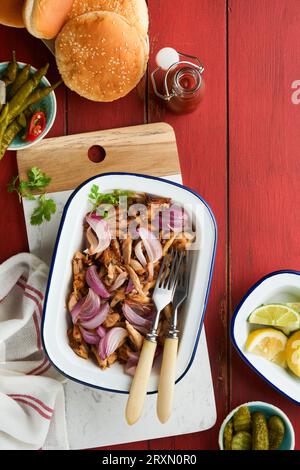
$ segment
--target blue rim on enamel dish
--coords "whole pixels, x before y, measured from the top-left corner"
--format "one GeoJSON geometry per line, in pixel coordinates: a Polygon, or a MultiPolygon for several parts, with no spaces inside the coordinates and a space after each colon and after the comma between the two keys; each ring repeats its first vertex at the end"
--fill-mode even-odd
{"type": "Polygon", "coordinates": [[[232,319],[231,318],[230,333],[231,340],[236,350],[245,363],[264,380],[283,396],[287,398],[295,404],[300,405],[300,400],[298,401],[288,395],[284,392],[277,386],[274,384],[261,373],[247,358],[240,347],[238,345],[235,338],[234,331],[235,322],[241,308],[244,303],[251,293],[261,284],[266,280],[277,275],[282,274],[294,274],[300,277],[300,272],[295,270],[279,270],[270,273],[262,278],[253,285],[244,296],[234,311],[232,319]]]}
{"type": "MultiPolygon", "coordinates": [[[[177,384],[186,374],[189,370],[194,360],[198,345],[205,315],[209,295],[214,267],[217,239],[217,226],[215,217],[210,207],[204,199],[199,194],[187,187],[178,183],[166,180],[162,178],[142,174],[118,172],[111,172],[107,173],[102,173],[88,179],[78,186],[69,197],[63,211],[61,220],[57,235],[50,267],[43,308],[43,315],[41,325],[41,333],[43,348],[51,364],[62,374],[73,381],[92,388],[109,392],[121,394],[129,394],[129,391],[118,390],[94,385],[71,376],[67,374],[59,368],[55,364],[48,354],[45,344],[44,337],[44,324],[49,291],[58,247],[62,230],[64,225],[66,215],[69,207],[73,199],[79,190],[87,184],[100,177],[109,176],[119,176],[124,175],[129,176],[140,177],[148,179],[161,181],[167,184],[181,188],[191,193],[199,199],[206,207],[211,217],[213,224],[215,237],[214,238],[213,250],[209,274],[209,278],[205,295],[205,299],[201,319],[199,326],[193,351],[189,362],[185,370],[182,374],[176,381],[177,384]]],[[[149,395],[157,393],[157,390],[146,393],[149,395]]]]}

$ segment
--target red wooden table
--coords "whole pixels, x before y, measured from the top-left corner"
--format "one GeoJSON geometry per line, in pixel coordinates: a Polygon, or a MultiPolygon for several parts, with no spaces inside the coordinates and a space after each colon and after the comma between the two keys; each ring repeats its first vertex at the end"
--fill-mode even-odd
{"type": "MultiPolygon", "coordinates": [[[[290,416],[296,430],[296,448],[300,449],[300,408],[277,393],[246,366],[231,348],[228,333],[232,310],[246,290],[259,278],[271,271],[285,268],[300,269],[300,245],[299,241],[300,219],[297,210],[300,205],[299,177],[300,173],[300,106],[292,103],[292,83],[300,78],[300,0],[190,0],[183,5],[180,0],[148,0],[151,24],[150,29],[151,56],[149,70],[154,68],[153,57],[160,47],[169,46],[200,57],[205,66],[206,97],[198,111],[187,117],[177,117],[166,112],[153,98],[148,75],[142,93],[133,92],[125,98],[112,104],[91,103],[62,87],[57,91],[58,114],[51,136],[118,127],[165,120],[173,125],[176,132],[185,183],[201,194],[211,206],[217,218],[219,237],[216,263],[210,298],[205,321],[214,382],[218,419],[216,425],[209,431],[186,436],[172,437],[116,447],[126,449],[216,449],[219,424],[230,409],[247,400],[264,400],[279,406],[290,416]]],[[[0,260],[3,261],[12,255],[28,249],[23,214],[16,195],[6,193],[6,184],[17,171],[15,155],[10,151],[0,163],[0,260]]],[[[54,60],[44,45],[24,31],[0,27],[0,61],[7,60],[14,48],[20,60],[39,66],[47,61],[51,63],[49,78],[54,83],[58,75],[54,60]]]]}

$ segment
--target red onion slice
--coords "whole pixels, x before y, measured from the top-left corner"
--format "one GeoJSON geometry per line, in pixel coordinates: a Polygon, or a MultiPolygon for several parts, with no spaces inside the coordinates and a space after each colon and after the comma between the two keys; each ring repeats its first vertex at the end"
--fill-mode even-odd
{"type": "Polygon", "coordinates": [[[147,263],[146,259],[143,253],[142,246],[142,241],[140,241],[136,244],[135,249],[135,254],[137,258],[141,264],[144,268],[146,267],[147,263]]]}
{"type": "Polygon", "coordinates": [[[151,321],[152,321],[156,313],[156,310],[153,304],[142,304],[137,302],[130,299],[129,298],[126,302],[132,310],[139,315],[151,321]]]}
{"type": "Polygon", "coordinates": [[[174,205],[159,212],[158,218],[159,228],[164,230],[171,229],[174,231],[184,231],[185,226],[188,220],[188,215],[182,207],[174,205]]]}
{"type": "Polygon", "coordinates": [[[96,266],[94,265],[93,265],[87,269],[86,274],[86,281],[89,287],[97,294],[104,299],[108,299],[110,296],[110,294],[100,279],[98,275],[96,266]]]}
{"type": "Polygon", "coordinates": [[[78,322],[79,314],[80,316],[82,306],[85,300],[85,298],[83,298],[79,300],[73,308],[70,313],[72,318],[73,324],[76,324],[77,320],[78,322]]]}
{"type": "Polygon", "coordinates": [[[96,293],[91,289],[89,289],[88,294],[83,298],[79,300],[71,312],[72,319],[74,324],[79,320],[89,320],[93,318],[97,313],[100,307],[100,299],[96,293]]]}
{"type": "Polygon", "coordinates": [[[88,329],[94,329],[100,326],[106,319],[110,308],[108,302],[106,302],[101,305],[100,309],[96,315],[91,319],[87,321],[81,321],[81,326],[88,329]]]}
{"type": "Polygon", "coordinates": [[[81,326],[79,327],[80,331],[84,340],[87,344],[92,344],[96,345],[99,343],[100,339],[99,335],[96,333],[91,332],[86,330],[81,326]]]}
{"type": "Polygon", "coordinates": [[[93,230],[93,233],[88,229],[87,233],[87,237],[90,244],[88,251],[91,256],[97,253],[102,253],[110,244],[111,240],[111,236],[109,228],[107,222],[102,219],[98,216],[94,214],[90,214],[86,216],[86,222],[89,224],[89,228],[93,230]]]}
{"type": "Polygon", "coordinates": [[[186,223],[188,220],[188,216],[187,214],[182,207],[176,206],[172,206],[169,210],[170,215],[170,219],[169,228],[170,228],[175,231],[183,231],[186,223]]]}
{"type": "Polygon", "coordinates": [[[106,335],[100,340],[98,350],[100,358],[104,360],[114,352],[124,340],[128,334],[126,329],[119,327],[115,327],[110,329],[106,335]]]}
{"type": "Polygon", "coordinates": [[[141,227],[137,230],[142,240],[148,256],[149,260],[149,261],[154,263],[159,260],[162,256],[163,252],[162,251],[162,247],[160,242],[155,236],[153,233],[142,227],[141,227]]]}
{"type": "MultiPolygon", "coordinates": [[[[128,375],[134,376],[139,359],[140,355],[140,352],[131,352],[130,355],[124,368],[124,372],[128,375]]],[[[159,357],[162,351],[162,348],[158,345],[155,352],[154,361],[159,357]]]]}
{"type": "Polygon", "coordinates": [[[137,329],[140,333],[145,334],[150,330],[152,322],[149,320],[139,315],[125,302],[124,303],[122,307],[122,310],[125,317],[133,327],[137,329]]]}
{"type": "Polygon", "coordinates": [[[103,338],[104,337],[106,333],[106,329],[102,326],[100,325],[97,329],[96,331],[100,338],[103,338]]]}
{"type": "Polygon", "coordinates": [[[110,290],[111,292],[118,289],[120,287],[121,287],[126,280],[128,276],[128,273],[124,271],[125,272],[120,273],[116,279],[115,281],[110,288],[110,290]]]}
{"type": "Polygon", "coordinates": [[[133,291],[134,287],[134,286],[133,282],[131,278],[129,278],[128,284],[126,290],[125,289],[125,294],[127,294],[133,291]]]}
{"type": "Polygon", "coordinates": [[[126,374],[131,376],[134,377],[136,371],[137,365],[132,361],[128,360],[126,364],[125,363],[124,371],[126,374]]]}
{"type": "Polygon", "coordinates": [[[126,365],[125,363],[124,371],[127,375],[134,376],[139,359],[140,354],[138,353],[132,353],[128,359],[126,365]]]}

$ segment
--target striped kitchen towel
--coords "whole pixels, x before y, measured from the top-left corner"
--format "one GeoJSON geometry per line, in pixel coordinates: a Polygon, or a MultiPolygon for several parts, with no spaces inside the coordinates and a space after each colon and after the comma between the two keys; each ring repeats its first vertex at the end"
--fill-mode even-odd
{"type": "Polygon", "coordinates": [[[46,449],[67,449],[68,445],[65,416],[64,391],[62,384],[63,378],[50,364],[42,349],[40,330],[42,307],[48,274],[48,268],[46,264],[33,255],[26,253],[20,253],[0,265],[0,449],[46,449]]]}

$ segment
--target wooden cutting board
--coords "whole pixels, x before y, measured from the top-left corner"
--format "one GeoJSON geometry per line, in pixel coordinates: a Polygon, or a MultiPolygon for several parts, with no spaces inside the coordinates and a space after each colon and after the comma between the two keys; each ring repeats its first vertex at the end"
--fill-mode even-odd
{"type": "Polygon", "coordinates": [[[52,178],[51,184],[47,187],[47,192],[53,192],[69,190],[73,189],[87,179],[100,173],[113,172],[124,172],[148,174],[154,176],[166,176],[180,174],[180,167],[175,134],[173,128],[165,123],[157,123],[130,127],[45,139],[32,147],[17,152],[17,160],[20,179],[26,179],[26,172],[35,165],[52,178]],[[103,148],[106,154],[103,161],[96,163],[89,159],[89,154],[98,155],[99,146],[103,148]]]}

